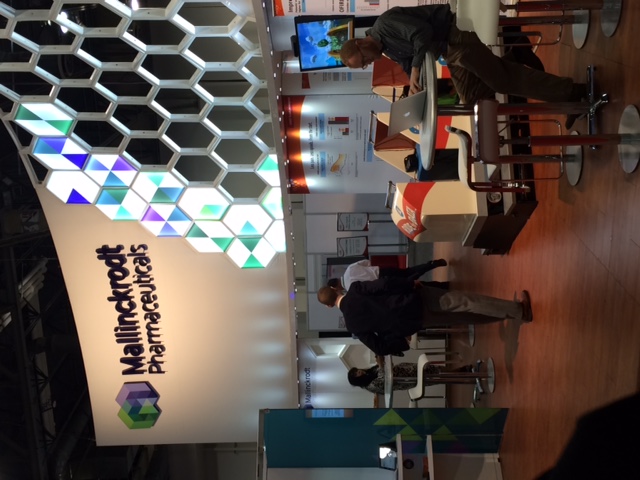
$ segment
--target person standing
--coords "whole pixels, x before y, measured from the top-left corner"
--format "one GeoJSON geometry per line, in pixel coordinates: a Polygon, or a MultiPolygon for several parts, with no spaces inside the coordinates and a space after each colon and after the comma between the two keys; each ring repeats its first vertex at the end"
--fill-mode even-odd
{"type": "Polygon", "coordinates": [[[408,338],[422,329],[437,325],[483,324],[510,319],[530,323],[533,319],[529,293],[523,289],[520,301],[510,301],[478,294],[458,291],[448,291],[423,285],[420,281],[415,281],[403,278],[388,277],[376,280],[354,282],[346,293],[331,287],[322,287],[317,293],[318,301],[330,308],[336,307],[340,309],[343,315],[346,328],[377,355],[400,355],[409,348],[408,338]]]}
{"type": "Polygon", "coordinates": [[[363,259],[348,266],[341,279],[330,279],[327,284],[332,287],[337,287],[341,286],[344,290],[348,290],[351,285],[354,281],[363,281],[374,280],[383,277],[398,277],[416,280],[423,276],[427,272],[439,267],[443,267],[447,265],[446,260],[442,259],[435,260],[422,264],[406,268],[384,267],[373,266],[369,259],[363,259]]]}
{"type": "MultiPolygon", "coordinates": [[[[385,394],[384,383],[385,379],[384,364],[384,358],[380,357],[376,357],[376,365],[367,369],[361,369],[354,367],[348,371],[347,378],[350,385],[359,387],[375,394],[385,394]]],[[[393,390],[407,390],[416,386],[418,372],[416,363],[403,362],[398,364],[393,365],[393,390]]],[[[451,372],[473,372],[473,365],[467,365],[451,370],[446,370],[432,364],[428,364],[424,366],[424,373],[429,374],[438,374],[446,371],[451,372]]],[[[427,381],[426,385],[430,385],[427,381]]]]}

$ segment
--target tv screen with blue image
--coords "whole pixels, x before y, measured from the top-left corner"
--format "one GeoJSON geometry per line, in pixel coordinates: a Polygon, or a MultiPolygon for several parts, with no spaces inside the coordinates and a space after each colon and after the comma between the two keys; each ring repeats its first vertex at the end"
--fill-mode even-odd
{"type": "Polygon", "coordinates": [[[318,70],[345,67],[338,56],[344,42],[354,37],[354,16],[335,15],[337,16],[300,16],[295,18],[296,35],[299,53],[300,71],[318,70]]]}

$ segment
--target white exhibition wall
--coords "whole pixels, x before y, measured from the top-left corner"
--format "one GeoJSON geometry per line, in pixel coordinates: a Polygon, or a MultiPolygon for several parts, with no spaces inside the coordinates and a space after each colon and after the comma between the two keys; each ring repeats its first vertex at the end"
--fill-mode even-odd
{"type": "Polygon", "coordinates": [[[294,330],[290,304],[292,287],[287,280],[285,255],[279,253],[266,269],[245,270],[238,268],[225,254],[199,254],[183,238],[157,238],[137,222],[113,222],[95,207],[64,204],[42,187],[36,187],[56,246],[80,339],[89,388],[97,443],[103,445],[234,442],[256,441],[259,408],[296,408],[298,399],[296,378],[294,330]],[[143,405],[155,420],[152,426],[139,421],[132,429],[123,413],[135,399],[122,394],[123,386],[129,391],[146,382],[158,392],[159,399],[143,405]],[[155,290],[153,294],[144,294],[151,284],[155,290]],[[104,253],[118,250],[118,244],[125,248],[119,253],[104,253]],[[129,323],[122,321],[127,312],[129,323]],[[139,255],[126,256],[132,250],[139,255]]]}

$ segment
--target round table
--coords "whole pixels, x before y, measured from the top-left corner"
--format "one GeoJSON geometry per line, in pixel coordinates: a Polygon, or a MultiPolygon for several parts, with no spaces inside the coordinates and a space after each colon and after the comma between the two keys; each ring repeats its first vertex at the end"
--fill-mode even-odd
{"type": "Polygon", "coordinates": [[[421,157],[422,167],[427,171],[432,165],[434,160],[437,130],[437,117],[438,113],[437,98],[437,75],[435,63],[437,59],[431,52],[426,52],[422,70],[422,83],[423,87],[426,91],[425,102],[422,120],[419,131],[419,149],[421,157]]]}

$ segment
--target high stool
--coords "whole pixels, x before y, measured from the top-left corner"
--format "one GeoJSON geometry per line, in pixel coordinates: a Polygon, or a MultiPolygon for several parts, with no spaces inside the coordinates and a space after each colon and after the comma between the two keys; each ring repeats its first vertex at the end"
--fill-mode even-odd
{"type": "Polygon", "coordinates": [[[594,146],[614,144],[618,146],[620,162],[624,171],[630,173],[636,169],[640,158],[640,115],[636,107],[632,105],[626,108],[620,121],[618,134],[599,134],[579,135],[575,132],[570,135],[542,136],[531,136],[507,140],[500,138],[498,127],[497,102],[493,100],[482,100],[477,103],[476,130],[476,149],[472,152],[471,136],[466,132],[449,127],[451,132],[456,134],[460,137],[459,163],[466,162],[468,183],[471,190],[489,192],[507,192],[526,193],[530,188],[521,182],[499,179],[486,182],[474,182],[471,176],[474,163],[501,164],[518,163],[565,162],[569,183],[574,186],[579,182],[582,168],[583,146],[594,146]],[[532,147],[539,146],[561,146],[567,149],[567,155],[500,155],[500,147],[507,144],[526,144],[532,147]]]}
{"type": "MultiPolygon", "coordinates": [[[[479,385],[482,380],[486,381],[487,385],[487,390],[492,393],[495,389],[495,368],[492,358],[488,358],[486,362],[478,362],[486,364],[486,371],[480,372],[453,372],[425,373],[425,366],[429,365],[435,365],[440,366],[443,362],[430,362],[426,354],[422,354],[418,359],[417,378],[416,386],[407,390],[411,401],[410,406],[415,407],[418,400],[422,398],[430,398],[425,396],[425,388],[430,385],[439,384],[466,384],[479,385]]],[[[484,388],[480,387],[481,393],[484,393],[484,388]]]]}

